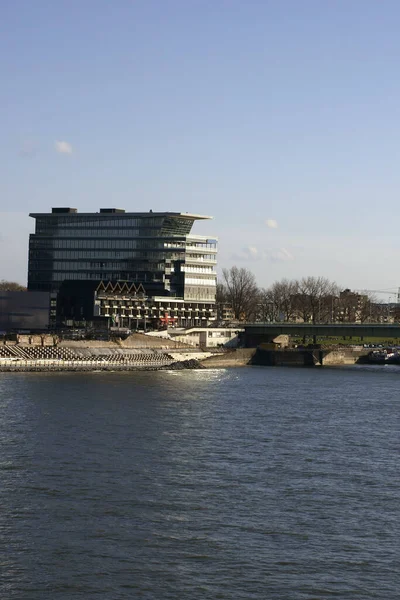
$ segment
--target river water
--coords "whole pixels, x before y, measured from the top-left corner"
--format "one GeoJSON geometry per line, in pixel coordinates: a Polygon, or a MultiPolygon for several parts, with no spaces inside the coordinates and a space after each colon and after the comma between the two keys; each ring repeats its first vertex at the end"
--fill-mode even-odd
{"type": "Polygon", "coordinates": [[[14,374],[0,372],[0,598],[5,600],[238,599],[248,600],[399,599],[400,587],[400,367],[361,367],[322,369],[251,368],[169,372],[14,374]]]}

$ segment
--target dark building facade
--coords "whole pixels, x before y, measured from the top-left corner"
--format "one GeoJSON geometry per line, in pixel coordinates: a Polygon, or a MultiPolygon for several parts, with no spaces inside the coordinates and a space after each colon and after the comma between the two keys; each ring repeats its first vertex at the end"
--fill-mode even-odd
{"type": "Polygon", "coordinates": [[[44,331],[48,330],[51,313],[56,311],[55,300],[50,293],[45,292],[7,291],[2,291],[0,294],[0,331],[5,332],[26,330],[29,331],[44,331]]]}
{"type": "Polygon", "coordinates": [[[145,291],[147,306],[153,319],[171,319],[182,325],[202,324],[215,318],[216,264],[217,239],[190,234],[194,221],[211,218],[187,213],[134,213],[114,208],[102,209],[97,213],[80,213],[74,208],[53,208],[51,213],[34,213],[30,214],[36,221],[35,233],[30,236],[29,249],[28,290],[62,293],[66,282],[98,284],[102,282],[142,285],[145,291]]]}
{"type": "Polygon", "coordinates": [[[82,327],[87,323],[102,326],[116,326],[131,328],[133,323],[136,327],[149,316],[145,293],[141,284],[137,285],[125,282],[121,283],[82,281],[64,281],[61,286],[58,294],[57,309],[59,321],[67,325],[77,324],[82,327]]]}

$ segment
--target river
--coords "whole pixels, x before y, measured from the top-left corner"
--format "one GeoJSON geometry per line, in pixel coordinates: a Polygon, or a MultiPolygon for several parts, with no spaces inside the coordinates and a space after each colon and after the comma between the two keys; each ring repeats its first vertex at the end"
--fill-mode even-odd
{"type": "Polygon", "coordinates": [[[208,599],[247,600],[399,599],[400,595],[400,367],[364,367],[308,369],[260,368],[166,372],[92,373],[0,373],[0,597],[5,600],[114,600],[125,599],[164,600],[208,599]]]}

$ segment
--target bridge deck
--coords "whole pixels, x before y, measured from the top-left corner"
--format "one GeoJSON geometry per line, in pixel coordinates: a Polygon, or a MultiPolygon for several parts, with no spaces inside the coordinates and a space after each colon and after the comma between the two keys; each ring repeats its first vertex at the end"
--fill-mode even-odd
{"type": "Polygon", "coordinates": [[[282,334],[286,335],[330,337],[346,336],[367,337],[375,337],[387,339],[394,338],[400,338],[400,324],[357,324],[353,323],[339,324],[319,324],[297,323],[252,323],[244,326],[246,336],[255,335],[277,336],[282,334]]]}

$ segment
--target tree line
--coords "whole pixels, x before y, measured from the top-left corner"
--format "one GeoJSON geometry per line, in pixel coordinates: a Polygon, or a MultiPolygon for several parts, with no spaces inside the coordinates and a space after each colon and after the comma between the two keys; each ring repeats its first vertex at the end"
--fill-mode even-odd
{"type": "Polygon", "coordinates": [[[335,283],[324,277],[315,277],[311,276],[291,280],[283,279],[274,283],[269,288],[258,288],[254,274],[249,269],[234,267],[222,270],[222,278],[217,285],[217,306],[228,305],[231,309],[234,320],[241,321],[250,321],[254,320],[269,322],[285,321],[289,322],[298,321],[315,323],[380,321],[385,316],[382,312],[388,308],[378,303],[376,297],[371,294],[358,294],[342,288],[335,283]]]}
{"type": "MultiPolygon", "coordinates": [[[[217,284],[217,308],[228,304],[235,321],[258,321],[273,322],[282,321],[289,322],[298,321],[316,323],[345,322],[379,322],[388,317],[388,307],[379,303],[373,294],[356,294],[347,289],[343,290],[335,283],[324,277],[307,277],[291,280],[285,279],[275,282],[268,288],[259,288],[254,275],[249,269],[234,267],[222,270],[222,278],[217,284]]],[[[0,291],[23,291],[27,288],[13,281],[0,280],[0,291]]]]}
{"type": "Polygon", "coordinates": [[[26,291],[26,287],[16,282],[8,281],[3,279],[1,280],[0,281],[0,291],[26,291]]]}

